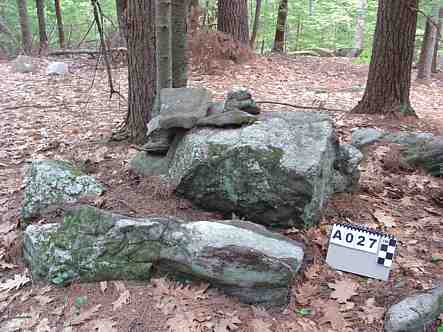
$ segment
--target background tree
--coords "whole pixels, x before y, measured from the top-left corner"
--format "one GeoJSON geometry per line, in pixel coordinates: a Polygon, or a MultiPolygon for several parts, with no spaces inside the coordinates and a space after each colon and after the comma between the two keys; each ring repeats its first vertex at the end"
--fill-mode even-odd
{"type": "Polygon", "coordinates": [[[353,54],[349,54],[354,57],[358,54],[363,50],[365,34],[365,24],[367,5],[367,0],[358,0],[357,15],[355,31],[354,40],[353,54]]]}
{"type": "Polygon", "coordinates": [[[432,65],[431,69],[432,73],[437,73],[438,71],[438,53],[440,42],[440,41],[443,37],[443,6],[440,6],[439,11],[437,35],[437,37],[434,49],[432,65]]]}
{"type": "Polygon", "coordinates": [[[429,79],[431,76],[431,72],[434,52],[437,41],[439,14],[438,16],[439,7],[435,6],[432,11],[432,16],[426,18],[426,25],[424,38],[422,44],[418,66],[417,79],[429,79]]]}
{"type": "Polygon", "coordinates": [[[127,4],[128,0],[116,0],[116,11],[118,23],[120,39],[121,39],[121,43],[124,45],[126,44],[127,36],[127,4]]]}
{"type": "Polygon", "coordinates": [[[38,22],[39,38],[40,46],[39,44],[40,49],[40,53],[41,52],[47,49],[48,45],[48,39],[46,29],[45,9],[45,5],[44,0],[36,0],[36,6],[38,22]]]}
{"type": "Polygon", "coordinates": [[[274,41],[273,51],[278,52],[283,52],[284,50],[285,40],[285,36],[286,24],[288,12],[288,0],[281,0],[279,5],[276,29],[274,41]]]}
{"type": "Polygon", "coordinates": [[[60,0],[54,0],[55,9],[57,24],[59,40],[59,44],[60,48],[65,48],[65,38],[63,22],[61,5],[60,0]]]}
{"type": "Polygon", "coordinates": [[[362,99],[352,111],[356,113],[397,113],[405,115],[416,115],[410,103],[410,95],[411,73],[416,29],[418,0],[379,0],[379,6],[371,60],[365,92],[362,99]]]}
{"type": "Polygon", "coordinates": [[[244,46],[249,46],[249,32],[248,17],[247,0],[218,0],[218,9],[217,26],[217,30],[223,32],[232,36],[234,40],[241,42],[244,46]]]}
{"type": "Polygon", "coordinates": [[[171,23],[172,5],[171,0],[156,0],[156,20],[157,52],[157,79],[158,89],[172,87],[172,71],[171,32],[171,23]]]}
{"type": "Polygon", "coordinates": [[[23,50],[25,54],[31,54],[32,48],[32,39],[31,30],[30,26],[28,13],[27,8],[27,1],[25,0],[17,0],[17,5],[19,17],[20,25],[21,29],[22,43],[23,50]]]}
{"type": "Polygon", "coordinates": [[[175,88],[187,86],[187,70],[188,70],[186,53],[187,47],[187,17],[189,5],[189,0],[172,0],[171,20],[172,28],[171,44],[172,60],[172,86],[175,88]]]}
{"type": "Polygon", "coordinates": [[[128,80],[129,84],[128,91],[128,111],[122,133],[135,143],[142,143],[145,139],[148,121],[150,120],[156,93],[156,58],[155,51],[156,47],[155,36],[155,0],[132,0],[128,2],[127,12],[128,28],[128,80]]]}
{"type": "Polygon", "coordinates": [[[253,27],[251,36],[250,41],[250,46],[253,50],[255,47],[257,35],[259,28],[260,23],[261,7],[261,0],[256,0],[256,6],[254,18],[253,27]]]}

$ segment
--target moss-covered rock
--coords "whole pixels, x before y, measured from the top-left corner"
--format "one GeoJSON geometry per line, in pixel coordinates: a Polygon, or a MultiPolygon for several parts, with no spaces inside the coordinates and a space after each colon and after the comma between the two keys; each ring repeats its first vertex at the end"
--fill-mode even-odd
{"type": "Polygon", "coordinates": [[[148,153],[144,151],[139,151],[135,156],[130,162],[130,169],[134,171],[138,175],[147,177],[152,176],[158,176],[162,175],[167,174],[168,170],[169,160],[166,156],[155,154],[148,153]]]}
{"type": "Polygon", "coordinates": [[[136,219],[110,213],[87,206],[83,206],[71,210],[65,214],[64,223],[38,226],[31,225],[25,230],[24,243],[24,258],[30,266],[34,278],[45,279],[57,284],[66,284],[74,280],[87,281],[94,281],[124,279],[150,279],[152,266],[168,275],[180,278],[205,280],[229,294],[235,295],[245,302],[256,303],[266,306],[282,305],[287,303],[290,285],[303,260],[303,246],[278,234],[271,233],[261,226],[244,221],[230,221],[212,222],[206,221],[184,222],[170,218],[153,217],[136,219]]]}
{"type": "Polygon", "coordinates": [[[34,217],[36,217],[52,208],[68,203],[73,203],[85,196],[93,196],[101,194],[104,190],[102,186],[92,177],[87,175],[67,161],[57,160],[34,160],[27,169],[24,181],[25,187],[24,199],[22,205],[21,215],[25,222],[34,217]]]}

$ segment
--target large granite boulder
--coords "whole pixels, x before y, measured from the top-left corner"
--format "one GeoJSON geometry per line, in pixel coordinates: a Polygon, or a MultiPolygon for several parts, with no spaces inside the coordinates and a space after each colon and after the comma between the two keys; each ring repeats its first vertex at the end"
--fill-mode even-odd
{"type": "Polygon", "coordinates": [[[424,330],[424,327],[437,318],[443,311],[443,285],[429,291],[417,294],[406,298],[391,307],[387,312],[385,318],[385,332],[420,332],[424,330]]]}
{"type": "Polygon", "coordinates": [[[67,203],[74,203],[83,197],[100,195],[104,190],[102,186],[92,177],[85,174],[69,162],[60,160],[36,160],[31,163],[26,172],[24,181],[25,187],[24,199],[21,212],[22,218],[25,221],[38,216],[43,213],[67,203]]]}
{"type": "Polygon", "coordinates": [[[319,219],[321,211],[330,195],[338,190],[343,191],[353,190],[359,178],[358,162],[355,151],[339,157],[340,152],[331,117],[324,113],[294,112],[271,112],[260,115],[258,121],[249,126],[231,129],[205,128],[194,128],[182,137],[177,137],[174,148],[169,151],[170,159],[169,178],[179,195],[186,197],[204,208],[243,216],[249,220],[267,225],[288,226],[302,226],[316,223],[319,219]],[[348,161],[354,166],[347,165],[348,161]]]}
{"type": "Polygon", "coordinates": [[[150,217],[137,219],[110,213],[87,206],[82,206],[67,211],[63,224],[29,225],[24,234],[24,258],[31,268],[33,277],[37,279],[45,279],[57,284],[65,284],[74,280],[85,281],[96,281],[122,279],[146,280],[150,278],[154,266],[156,271],[180,278],[204,280],[221,289],[228,294],[236,296],[245,302],[269,306],[284,305],[288,301],[290,285],[302,262],[304,253],[301,245],[278,234],[272,233],[261,226],[244,221],[205,221],[185,222],[166,217],[150,217]]]}

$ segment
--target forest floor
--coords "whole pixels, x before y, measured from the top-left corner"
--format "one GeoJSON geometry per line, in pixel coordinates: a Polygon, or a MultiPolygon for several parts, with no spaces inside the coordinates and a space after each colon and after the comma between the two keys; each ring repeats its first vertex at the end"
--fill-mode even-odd
{"type": "MultiPolygon", "coordinates": [[[[124,117],[126,104],[115,96],[110,101],[105,72],[91,59],[62,59],[70,64],[70,74],[63,77],[46,77],[45,71],[49,58],[35,59],[38,70],[33,74],[19,74],[11,72],[9,62],[0,62],[0,247],[0,330],[73,331],[357,331],[365,332],[382,331],[383,317],[387,308],[401,298],[434,285],[443,274],[443,207],[441,203],[443,179],[431,178],[419,170],[403,170],[398,164],[398,146],[378,144],[368,148],[362,168],[361,187],[358,193],[336,195],[330,202],[318,228],[281,230],[289,237],[304,242],[306,246],[306,261],[293,286],[290,304],[281,312],[271,312],[241,303],[203,285],[194,284],[185,286],[160,278],[149,282],[108,282],[85,284],[74,283],[64,289],[32,281],[21,256],[21,231],[17,229],[23,189],[23,171],[28,161],[38,158],[62,158],[89,165],[88,170],[106,186],[107,192],[95,203],[102,208],[130,215],[165,214],[177,216],[185,220],[219,219],[220,215],[195,209],[185,200],[176,198],[172,192],[152,179],[139,178],[128,170],[128,162],[137,151],[136,147],[120,143],[110,143],[106,140],[124,117]],[[325,262],[329,231],[333,222],[364,224],[396,236],[400,242],[389,281],[383,282],[333,270],[325,262]]],[[[393,130],[428,131],[443,135],[443,73],[437,74],[428,82],[413,81],[411,99],[420,119],[394,119],[377,116],[353,115],[348,112],[361,98],[369,66],[353,64],[350,59],[336,58],[287,57],[286,56],[259,57],[241,65],[231,65],[211,75],[191,72],[190,85],[209,88],[217,99],[222,99],[225,92],[236,86],[248,87],[257,101],[273,101],[312,106],[323,106],[344,111],[332,112],[341,141],[348,141],[352,127],[373,126],[393,130]]],[[[127,92],[126,67],[113,69],[117,87],[125,96],[127,92]]],[[[267,105],[263,109],[271,111],[285,110],[300,111],[290,108],[267,105]]],[[[435,332],[438,321],[425,329],[435,332]]]]}

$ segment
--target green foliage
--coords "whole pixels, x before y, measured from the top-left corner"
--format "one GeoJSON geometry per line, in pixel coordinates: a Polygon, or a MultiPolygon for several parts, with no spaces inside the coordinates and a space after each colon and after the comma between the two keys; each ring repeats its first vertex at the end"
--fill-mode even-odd
{"type": "Polygon", "coordinates": [[[441,325],[437,328],[437,332],[443,332],[443,325],[441,325]]]}

